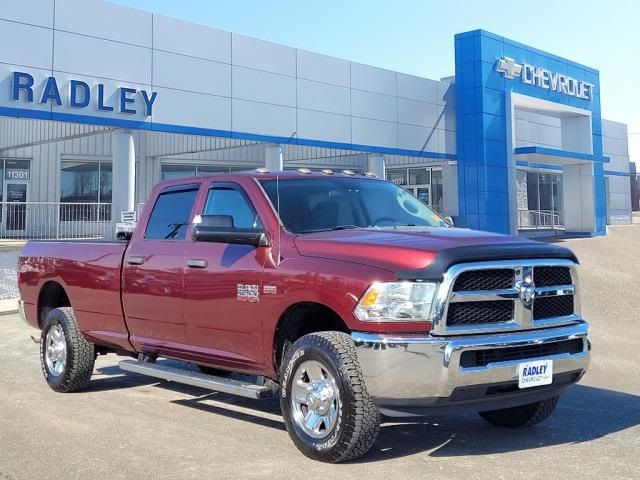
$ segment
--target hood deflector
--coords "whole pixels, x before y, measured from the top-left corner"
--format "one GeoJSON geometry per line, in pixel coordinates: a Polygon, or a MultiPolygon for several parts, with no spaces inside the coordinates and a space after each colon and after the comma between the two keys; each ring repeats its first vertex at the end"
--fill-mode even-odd
{"type": "Polygon", "coordinates": [[[445,272],[452,266],[459,263],[506,260],[550,258],[548,259],[566,259],[578,263],[578,259],[572,251],[564,247],[542,243],[524,242],[522,243],[511,243],[454,247],[439,252],[433,262],[428,267],[421,269],[400,271],[396,272],[398,279],[405,280],[413,280],[417,279],[429,281],[441,281],[445,272]]]}

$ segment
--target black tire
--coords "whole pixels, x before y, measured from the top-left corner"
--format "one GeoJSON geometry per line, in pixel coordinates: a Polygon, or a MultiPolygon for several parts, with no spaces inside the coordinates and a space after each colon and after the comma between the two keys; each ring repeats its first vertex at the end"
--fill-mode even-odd
{"type": "Polygon", "coordinates": [[[209,375],[221,377],[225,377],[230,375],[234,372],[232,372],[226,370],[222,370],[217,368],[209,367],[201,365],[197,365],[198,369],[203,373],[209,375]]]}
{"type": "Polygon", "coordinates": [[[94,344],[86,340],[79,330],[72,307],[63,307],[49,311],[45,320],[41,334],[40,351],[41,368],[48,384],[54,391],[65,393],[79,391],[86,387],[92,375],[95,361],[95,351],[94,344]],[[45,359],[47,345],[46,344],[49,331],[57,325],[63,330],[66,349],[66,364],[59,374],[50,370],[45,359]]]}
{"type": "Polygon", "coordinates": [[[491,411],[479,412],[479,415],[488,422],[496,426],[508,428],[523,428],[530,427],[542,422],[548,418],[554,410],[558,402],[559,396],[555,396],[545,400],[517,407],[491,411]]]}
{"type": "Polygon", "coordinates": [[[374,444],[380,428],[380,415],[367,391],[352,339],[349,335],[339,332],[331,331],[305,335],[288,348],[281,370],[281,379],[280,400],[282,412],[287,430],[296,447],[307,457],[324,462],[336,463],[354,459],[367,453],[374,444]],[[295,372],[302,363],[311,360],[319,362],[326,371],[331,374],[338,388],[338,410],[337,421],[326,438],[316,439],[308,435],[296,422],[293,417],[290,394],[295,372]]]}

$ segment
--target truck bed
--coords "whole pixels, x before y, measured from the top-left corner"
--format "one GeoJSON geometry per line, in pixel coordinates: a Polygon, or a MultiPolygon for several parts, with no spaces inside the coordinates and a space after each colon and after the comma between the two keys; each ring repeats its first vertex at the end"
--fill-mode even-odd
{"type": "Polygon", "coordinates": [[[85,335],[102,344],[120,348],[131,349],[121,307],[120,290],[121,269],[123,256],[128,244],[122,242],[100,241],[29,241],[25,247],[18,261],[18,277],[21,296],[24,302],[25,314],[28,322],[35,327],[39,326],[38,306],[43,304],[47,289],[41,290],[49,282],[56,282],[63,286],[74,309],[79,326],[85,335]]]}

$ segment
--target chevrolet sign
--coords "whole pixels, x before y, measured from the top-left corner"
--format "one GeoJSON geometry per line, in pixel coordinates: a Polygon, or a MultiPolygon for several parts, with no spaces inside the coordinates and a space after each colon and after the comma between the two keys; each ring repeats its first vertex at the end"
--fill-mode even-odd
{"type": "Polygon", "coordinates": [[[519,77],[523,83],[558,92],[567,95],[586,100],[592,100],[594,92],[595,85],[563,74],[552,72],[543,68],[524,63],[519,65],[513,58],[503,57],[496,62],[495,70],[503,74],[506,79],[514,79],[519,77]]]}

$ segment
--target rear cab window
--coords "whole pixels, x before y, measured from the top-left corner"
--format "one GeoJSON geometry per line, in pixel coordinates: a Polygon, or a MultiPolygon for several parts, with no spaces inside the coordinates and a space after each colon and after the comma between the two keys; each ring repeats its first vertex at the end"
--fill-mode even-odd
{"type": "Polygon", "coordinates": [[[199,184],[190,184],[168,187],[159,194],[146,227],[144,238],[147,240],[174,240],[176,241],[185,240],[189,219],[195,203],[200,186],[199,184]]]}

